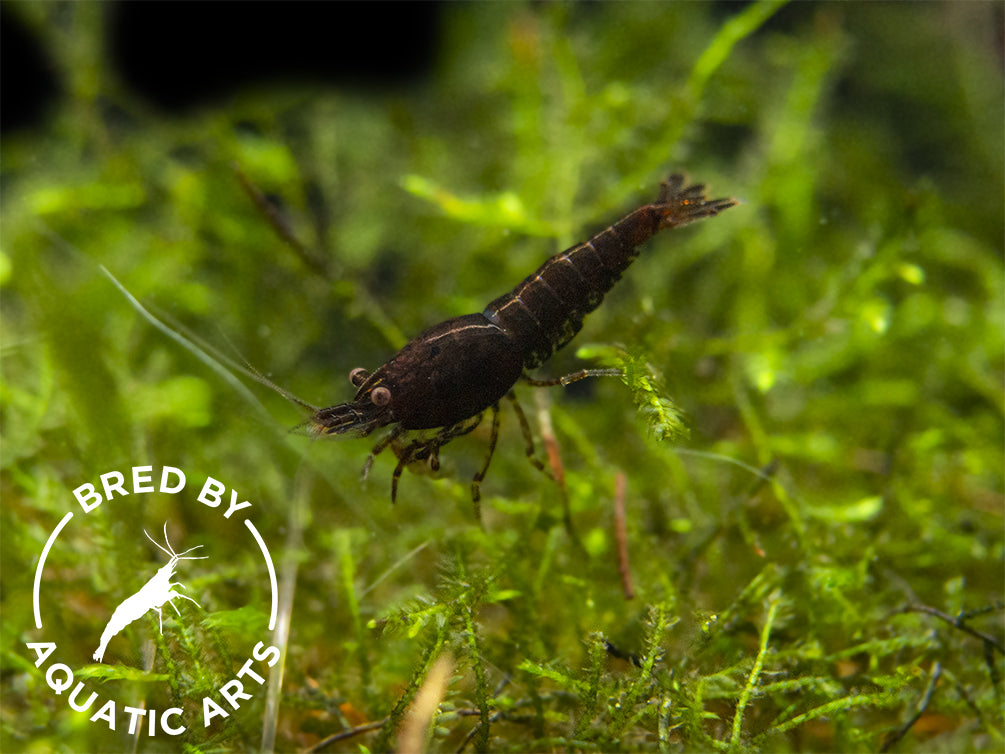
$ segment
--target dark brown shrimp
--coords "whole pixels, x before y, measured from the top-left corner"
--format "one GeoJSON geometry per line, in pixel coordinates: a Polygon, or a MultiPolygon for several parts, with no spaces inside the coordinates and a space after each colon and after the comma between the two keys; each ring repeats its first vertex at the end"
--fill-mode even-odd
{"type": "MultiPolygon", "coordinates": [[[[477,503],[480,483],[488,467],[498,433],[498,406],[527,369],[538,367],[580,331],[585,315],[598,307],[607,292],[639,254],[639,246],[661,230],[677,227],[701,218],[713,216],[737,203],[732,199],[705,199],[703,184],[686,186],[683,175],[671,175],[663,184],[655,202],[643,205],[589,240],[555,255],[508,293],[492,301],[483,312],[449,319],[424,331],[372,374],[361,368],[354,369],[349,378],[358,389],[354,401],[318,410],[303,426],[313,436],[348,435],[365,436],[382,427],[394,424],[392,431],[374,447],[363,471],[367,473],[376,455],[391,445],[400,459],[392,478],[392,502],[404,465],[426,460],[435,471],[440,447],[475,428],[488,408],[494,414],[488,456],[472,484],[472,497],[477,503]],[[434,434],[405,441],[409,430],[440,430],[434,434]]],[[[526,420],[520,413],[521,423],[527,437],[526,420]]]]}

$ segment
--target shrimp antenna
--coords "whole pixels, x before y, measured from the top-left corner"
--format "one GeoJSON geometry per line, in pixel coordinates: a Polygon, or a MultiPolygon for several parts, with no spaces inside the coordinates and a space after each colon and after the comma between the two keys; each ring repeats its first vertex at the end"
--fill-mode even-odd
{"type": "Polygon", "coordinates": [[[278,385],[262,374],[249,363],[245,361],[243,370],[245,374],[261,384],[273,390],[287,400],[313,413],[316,413],[322,409],[305,401],[284,388],[278,385]]]}
{"type": "Polygon", "coordinates": [[[167,523],[165,521],[164,528],[165,543],[168,545],[168,549],[166,549],[150,536],[148,532],[144,529],[144,534],[157,548],[169,555],[169,557],[175,557],[175,554],[171,548],[166,529],[167,523]]]}
{"type": "Polygon", "coordinates": [[[203,347],[212,349],[216,357],[233,369],[271,389],[287,400],[313,413],[317,413],[321,409],[305,401],[286,389],[277,384],[264,375],[249,362],[234,345],[224,332],[221,330],[218,332],[240,361],[236,360],[214,348],[203,343],[203,347]]]}
{"type": "Polygon", "coordinates": [[[167,548],[163,547],[144,530],[145,536],[159,549],[167,554],[172,558],[185,559],[208,559],[209,556],[194,556],[186,558],[181,557],[196,549],[201,549],[203,545],[196,546],[180,553],[175,553],[172,548],[167,534],[167,522],[165,521],[163,531],[167,548]]]}

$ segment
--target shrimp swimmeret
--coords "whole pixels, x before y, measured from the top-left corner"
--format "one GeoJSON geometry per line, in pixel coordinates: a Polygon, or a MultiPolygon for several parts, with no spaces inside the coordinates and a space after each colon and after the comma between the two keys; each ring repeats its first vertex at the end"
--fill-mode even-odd
{"type": "Polygon", "coordinates": [[[99,645],[92,658],[101,663],[109,641],[126,627],[143,616],[150,610],[156,610],[159,617],[160,632],[163,633],[163,626],[161,606],[167,601],[180,617],[181,613],[172,601],[177,597],[188,600],[201,607],[196,600],[177,591],[173,587],[185,588],[182,583],[170,581],[180,559],[205,559],[209,556],[197,556],[183,557],[189,552],[199,549],[202,545],[194,547],[180,553],[174,553],[167,536],[167,525],[165,521],[164,532],[166,548],[160,545],[144,530],[144,533],[156,547],[171,556],[169,562],[162,567],[134,594],[128,597],[117,606],[102,633],[99,645]]]}

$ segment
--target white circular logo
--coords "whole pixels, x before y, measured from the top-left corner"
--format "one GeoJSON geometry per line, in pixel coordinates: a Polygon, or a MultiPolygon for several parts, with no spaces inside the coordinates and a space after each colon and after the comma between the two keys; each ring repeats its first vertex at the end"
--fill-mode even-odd
{"type": "Polygon", "coordinates": [[[267,670],[280,660],[280,651],[268,638],[276,629],[278,602],[276,571],[268,547],[252,520],[254,504],[209,475],[192,486],[184,471],[172,466],[135,466],[125,472],[109,471],[72,491],[79,508],[68,511],[54,528],[41,551],[34,573],[33,604],[37,641],[26,642],[26,648],[50,690],[67,705],[96,724],[135,736],[179,736],[188,731],[222,725],[265,687],[267,670]],[[81,555],[60,536],[74,532],[74,541],[93,543],[91,520],[104,504],[134,505],[123,518],[143,522],[133,531],[119,522],[110,540],[106,532],[98,552],[81,555]],[[81,624],[44,619],[52,605],[83,600],[89,609],[74,612],[81,624]],[[88,583],[103,587],[81,598],[78,573],[92,568],[88,583]],[[222,674],[229,679],[206,690],[206,680],[222,674]],[[78,657],[81,642],[90,648],[88,657],[78,657]]]}

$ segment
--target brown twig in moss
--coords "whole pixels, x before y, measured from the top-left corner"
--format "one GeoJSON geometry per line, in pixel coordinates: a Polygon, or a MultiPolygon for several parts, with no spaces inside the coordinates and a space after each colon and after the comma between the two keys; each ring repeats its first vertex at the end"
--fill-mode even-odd
{"type": "Polygon", "coordinates": [[[618,567],[621,578],[624,596],[627,601],[634,598],[634,592],[631,578],[628,549],[628,542],[625,511],[625,502],[627,487],[627,478],[624,472],[619,471],[615,478],[614,510],[615,524],[615,533],[617,545],[618,561],[618,567]]]}

